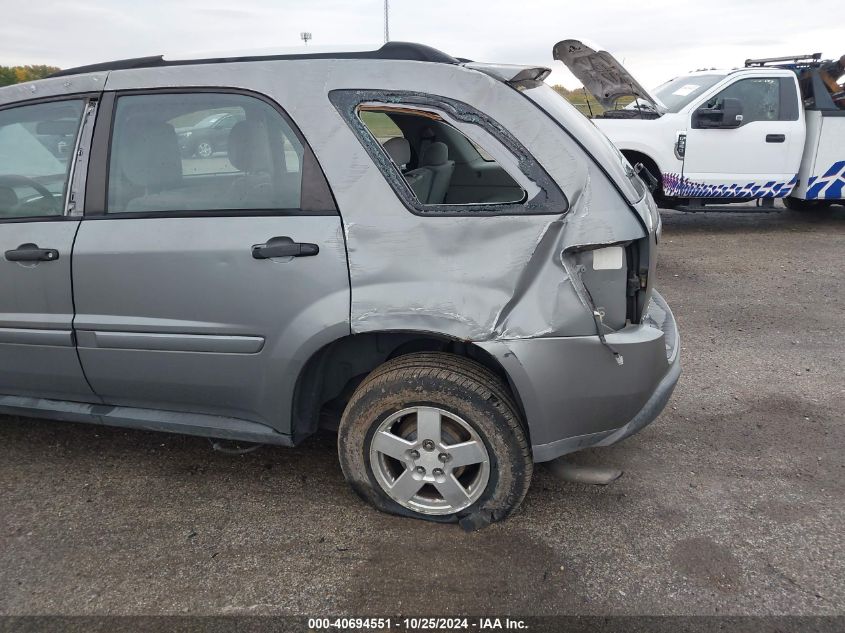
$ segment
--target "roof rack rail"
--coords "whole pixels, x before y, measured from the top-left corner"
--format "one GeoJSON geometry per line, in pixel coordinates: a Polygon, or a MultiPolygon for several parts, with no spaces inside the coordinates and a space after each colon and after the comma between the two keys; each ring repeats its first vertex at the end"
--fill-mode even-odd
{"type": "Polygon", "coordinates": [[[374,51],[350,52],[307,52],[290,54],[226,57],[186,60],[167,60],[161,55],[126,59],[88,65],[62,70],[50,75],[50,77],[60,77],[85,73],[132,69],[202,64],[261,61],[312,59],[376,59],[406,61],[416,61],[451,64],[458,64],[462,61],[439,50],[422,44],[406,42],[390,41],[374,51]]]}
{"type": "Polygon", "coordinates": [[[778,57],[773,58],[747,59],[745,62],[745,67],[759,66],[760,67],[772,64],[794,63],[792,64],[818,62],[821,58],[823,53],[812,53],[812,54],[778,57]]]}

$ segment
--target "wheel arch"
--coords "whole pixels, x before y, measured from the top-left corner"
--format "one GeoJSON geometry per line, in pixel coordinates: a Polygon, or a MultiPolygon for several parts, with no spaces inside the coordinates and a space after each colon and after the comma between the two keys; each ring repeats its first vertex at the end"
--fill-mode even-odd
{"type": "Polygon", "coordinates": [[[493,355],[478,345],[439,333],[410,331],[381,331],[342,336],[325,345],[311,355],[302,367],[296,380],[291,407],[291,430],[295,444],[315,432],[321,424],[321,413],[326,405],[345,403],[359,383],[373,370],[390,359],[415,352],[430,351],[440,351],[471,359],[490,370],[505,382],[514,398],[526,434],[530,435],[521,398],[507,371],[493,355]]]}
{"type": "Polygon", "coordinates": [[[619,149],[632,166],[640,163],[654,175],[658,182],[658,185],[652,193],[656,201],[664,204],[667,200],[663,186],[663,172],[656,160],[646,152],[634,149],[619,149]]]}
{"type": "Polygon", "coordinates": [[[647,152],[635,149],[620,149],[620,151],[631,164],[635,166],[638,162],[642,162],[645,167],[654,170],[654,175],[660,180],[662,186],[662,172],[656,160],[651,156],[647,152]]]}

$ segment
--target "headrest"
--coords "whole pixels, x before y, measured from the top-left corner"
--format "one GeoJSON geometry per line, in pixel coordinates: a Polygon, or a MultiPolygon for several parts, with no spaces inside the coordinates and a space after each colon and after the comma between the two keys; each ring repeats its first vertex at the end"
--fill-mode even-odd
{"type": "Polygon", "coordinates": [[[394,162],[400,167],[402,167],[410,162],[411,158],[411,151],[409,141],[402,137],[395,137],[384,142],[383,146],[385,150],[394,162]]]}
{"type": "Polygon", "coordinates": [[[228,142],[228,160],[237,170],[248,173],[265,172],[271,172],[273,163],[268,130],[262,122],[251,120],[244,120],[234,125],[230,132],[228,142]]]}
{"type": "Polygon", "coordinates": [[[442,142],[433,142],[426,148],[422,162],[423,166],[435,166],[442,165],[448,162],[448,146],[442,142]]]}
{"type": "Polygon", "coordinates": [[[165,122],[143,117],[136,117],[128,120],[122,134],[123,138],[119,146],[123,148],[119,154],[118,163],[123,174],[132,184],[155,191],[159,191],[177,185],[182,177],[182,165],[177,136],[173,126],[165,122]]]}

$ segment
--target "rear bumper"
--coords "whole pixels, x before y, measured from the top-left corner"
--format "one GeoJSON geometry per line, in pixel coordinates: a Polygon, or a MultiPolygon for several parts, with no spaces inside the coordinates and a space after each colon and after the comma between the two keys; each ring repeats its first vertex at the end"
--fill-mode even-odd
{"type": "Polygon", "coordinates": [[[542,462],[588,447],[614,444],[639,431],[655,419],[664,408],[680,376],[679,339],[676,323],[670,309],[659,293],[654,292],[642,324],[630,326],[606,336],[607,342],[623,356],[624,364],[618,365],[610,351],[594,336],[503,340],[479,344],[503,364],[523,406],[530,432],[534,461],[542,462]]]}

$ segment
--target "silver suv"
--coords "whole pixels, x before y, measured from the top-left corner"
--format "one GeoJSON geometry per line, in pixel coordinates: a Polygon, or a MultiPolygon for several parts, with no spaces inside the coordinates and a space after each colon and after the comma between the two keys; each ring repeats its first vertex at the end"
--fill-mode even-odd
{"type": "Polygon", "coordinates": [[[680,374],[678,334],[671,311],[653,287],[660,218],[652,198],[629,164],[594,126],[543,81],[549,69],[467,62],[421,45],[391,42],[377,51],[176,61],[154,56],[69,70],[49,79],[0,89],[0,412],[182,433],[292,447],[325,425],[337,427],[341,468],[355,491],[382,511],[473,526],[504,518],[516,509],[529,487],[533,465],[587,447],[613,444],[638,431],[660,414],[680,374]],[[209,117],[233,122],[209,152],[186,151],[209,117]],[[72,151],[56,154],[45,139],[65,137],[72,151]]]}

